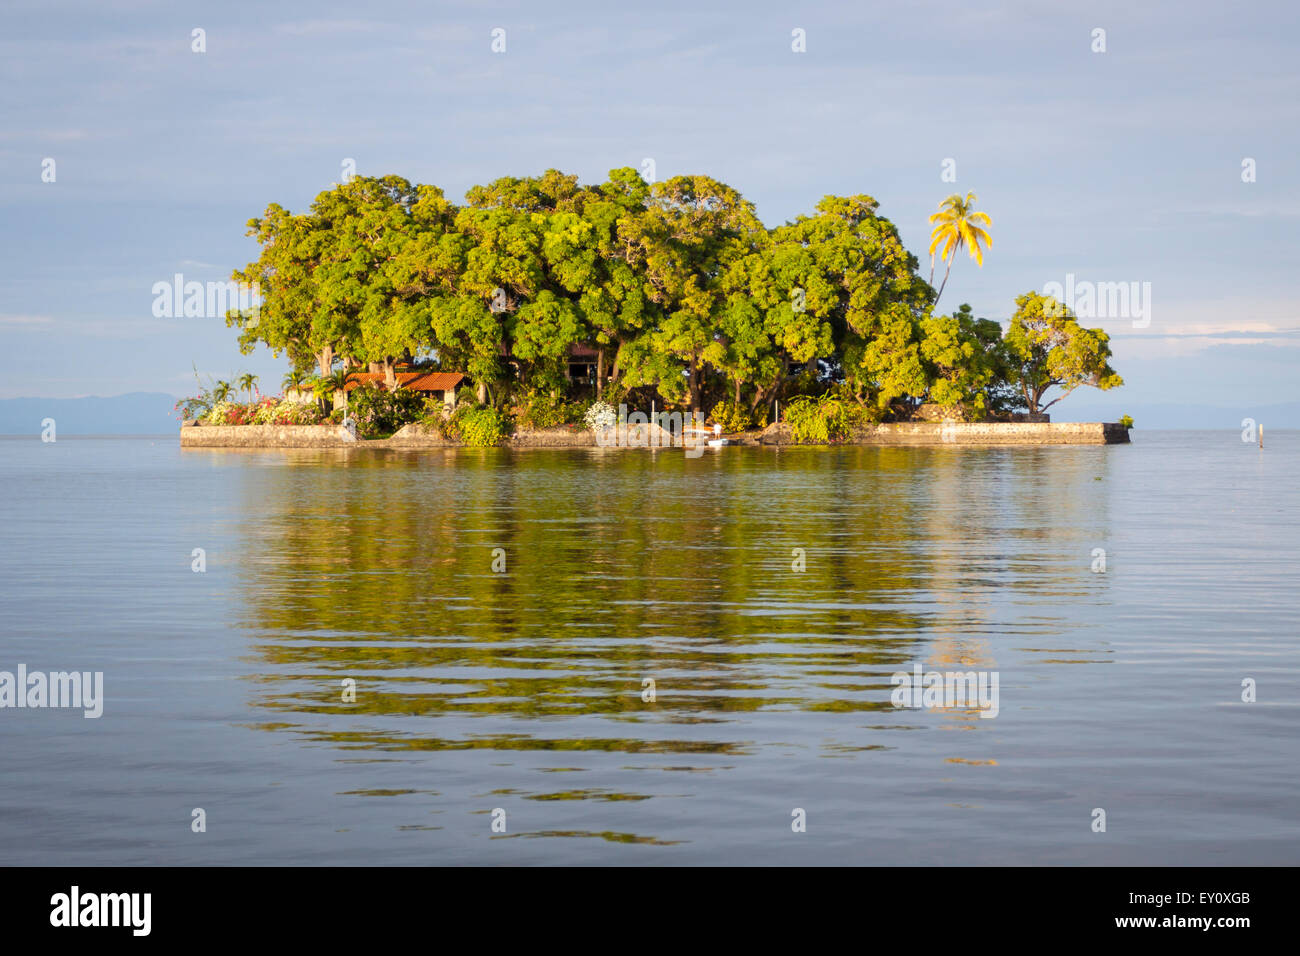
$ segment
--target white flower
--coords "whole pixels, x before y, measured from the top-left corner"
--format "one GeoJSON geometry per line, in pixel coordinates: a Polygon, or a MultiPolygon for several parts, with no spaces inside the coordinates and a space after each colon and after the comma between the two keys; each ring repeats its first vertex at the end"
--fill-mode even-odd
{"type": "Polygon", "coordinates": [[[617,422],[617,414],[614,408],[606,402],[597,401],[591,405],[584,417],[585,424],[590,428],[597,430],[613,427],[617,422]]]}

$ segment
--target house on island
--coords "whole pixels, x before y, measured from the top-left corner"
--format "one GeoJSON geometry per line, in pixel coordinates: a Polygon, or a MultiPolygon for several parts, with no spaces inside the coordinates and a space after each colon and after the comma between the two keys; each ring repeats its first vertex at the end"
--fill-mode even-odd
{"type": "Polygon", "coordinates": [[[567,377],[571,383],[582,386],[594,386],[597,380],[598,360],[599,353],[597,349],[585,344],[573,344],[569,350],[567,377]]]}
{"type": "MultiPolygon", "coordinates": [[[[397,387],[440,399],[448,411],[454,410],[456,401],[456,391],[465,379],[464,374],[451,372],[415,371],[394,372],[397,387]]],[[[345,387],[345,392],[350,392],[360,385],[386,387],[386,379],[384,373],[358,372],[350,376],[345,387]]]]}

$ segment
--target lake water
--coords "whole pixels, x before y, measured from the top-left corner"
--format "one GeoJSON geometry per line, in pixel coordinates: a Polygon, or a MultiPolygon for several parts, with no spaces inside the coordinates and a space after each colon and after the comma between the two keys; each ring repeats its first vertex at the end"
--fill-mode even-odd
{"type": "Polygon", "coordinates": [[[1271,432],[1262,452],[1232,432],[1137,432],[1128,447],[720,449],[692,459],[670,450],[182,451],[175,439],[0,439],[0,669],[103,671],[103,717],[65,709],[0,709],[0,862],[26,864],[974,863],[1295,864],[1299,858],[1300,432],[1271,432]],[[919,664],[926,671],[998,674],[999,712],[989,719],[970,706],[895,709],[890,676],[919,664]],[[192,832],[194,809],[202,808],[207,832],[192,832]],[[1106,832],[1093,832],[1094,809],[1105,810],[1106,832]]]}

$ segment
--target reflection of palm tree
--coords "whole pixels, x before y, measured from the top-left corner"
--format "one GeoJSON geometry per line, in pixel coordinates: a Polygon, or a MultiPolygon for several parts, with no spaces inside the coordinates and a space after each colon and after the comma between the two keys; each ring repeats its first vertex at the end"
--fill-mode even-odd
{"type": "Polygon", "coordinates": [[[964,199],[958,194],[951,195],[941,203],[939,212],[931,215],[929,220],[934,226],[931,238],[930,252],[932,264],[930,279],[932,284],[934,271],[934,255],[937,248],[942,245],[941,258],[947,261],[945,276],[936,296],[936,304],[946,285],[953,261],[962,247],[967,247],[971,257],[982,267],[983,247],[991,247],[992,239],[983,226],[991,226],[991,220],[986,213],[975,211],[976,194],[969,192],[964,199]]]}

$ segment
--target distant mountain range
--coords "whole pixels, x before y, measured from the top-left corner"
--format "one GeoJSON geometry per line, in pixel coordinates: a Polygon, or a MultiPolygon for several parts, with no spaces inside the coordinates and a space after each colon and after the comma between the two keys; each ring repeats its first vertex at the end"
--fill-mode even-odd
{"type": "MultiPolygon", "coordinates": [[[[20,398],[0,399],[0,435],[40,435],[44,418],[54,418],[58,435],[152,434],[175,434],[179,424],[173,409],[177,397],[163,393],[136,392],[116,396],[64,399],[20,398]]],[[[1132,415],[1137,429],[1240,429],[1242,418],[1250,417],[1269,428],[1300,428],[1300,402],[1266,405],[1226,407],[1206,405],[1144,404],[1127,402],[1118,396],[1111,402],[1073,405],[1068,400],[1050,410],[1054,422],[1117,421],[1122,414],[1132,415]]]]}
{"type": "Polygon", "coordinates": [[[111,397],[55,398],[22,398],[0,399],[0,434],[39,436],[42,431],[42,421],[47,418],[54,418],[57,436],[124,434],[175,434],[180,426],[173,410],[177,397],[163,393],[135,392],[111,397]]]}

